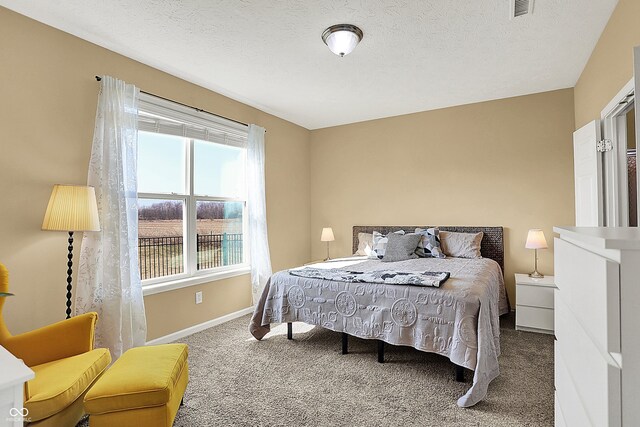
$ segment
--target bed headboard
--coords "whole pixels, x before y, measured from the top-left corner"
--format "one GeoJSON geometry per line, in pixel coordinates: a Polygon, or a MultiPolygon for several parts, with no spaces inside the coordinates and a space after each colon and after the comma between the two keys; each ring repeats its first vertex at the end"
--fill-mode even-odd
{"type": "MultiPolygon", "coordinates": [[[[439,230],[455,232],[476,233],[481,231],[484,233],[481,245],[481,256],[495,260],[500,266],[504,274],[504,250],[503,227],[497,226],[438,226],[439,230]]],[[[404,230],[408,232],[412,232],[417,228],[429,228],[434,226],[353,226],[353,241],[352,253],[356,252],[358,248],[358,233],[370,233],[377,231],[383,234],[400,230],[404,230]]]]}

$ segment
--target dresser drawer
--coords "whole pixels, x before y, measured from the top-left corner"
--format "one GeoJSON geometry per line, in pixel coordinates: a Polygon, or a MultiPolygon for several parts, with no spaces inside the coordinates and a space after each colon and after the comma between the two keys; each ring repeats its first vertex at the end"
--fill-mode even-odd
{"type": "Polygon", "coordinates": [[[566,427],[566,424],[564,420],[564,415],[563,417],[561,409],[557,396],[557,391],[555,394],[554,411],[555,427],[566,427]]]}
{"type": "Polygon", "coordinates": [[[556,348],[554,369],[555,397],[555,415],[556,413],[555,424],[556,427],[564,426],[595,427],[599,427],[590,421],[589,417],[578,395],[567,369],[556,348]]]}
{"type": "Polygon", "coordinates": [[[554,330],[554,310],[546,308],[533,307],[517,305],[516,308],[516,329],[520,330],[533,329],[552,331],[554,330]]]}
{"type": "Polygon", "coordinates": [[[517,305],[522,305],[534,307],[539,307],[553,309],[554,307],[554,287],[549,287],[535,286],[523,284],[516,284],[516,293],[517,305]]]}
{"type": "Polygon", "coordinates": [[[589,332],[597,346],[604,352],[620,353],[620,275],[619,264],[574,245],[566,241],[555,238],[555,255],[557,259],[555,271],[555,282],[559,291],[556,297],[556,307],[559,299],[563,300],[583,328],[589,332]]]}
{"type": "Polygon", "coordinates": [[[610,356],[601,352],[580,325],[561,297],[556,302],[555,312],[556,316],[555,370],[556,374],[555,380],[556,388],[564,417],[567,425],[586,425],[615,427],[621,425],[621,387],[622,371],[610,356]],[[584,423],[582,411],[586,414],[590,421],[589,425],[584,423]],[[575,401],[576,397],[580,403],[579,407],[575,401]]]}

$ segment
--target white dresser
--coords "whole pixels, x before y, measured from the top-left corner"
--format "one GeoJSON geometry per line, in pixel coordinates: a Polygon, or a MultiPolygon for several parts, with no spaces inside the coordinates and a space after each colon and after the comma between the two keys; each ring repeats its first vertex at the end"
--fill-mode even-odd
{"type": "Polygon", "coordinates": [[[23,406],[24,383],[34,377],[34,372],[30,369],[20,360],[15,357],[3,347],[0,345],[0,426],[22,426],[24,421],[28,420],[28,413],[23,406]]]}
{"type": "Polygon", "coordinates": [[[542,278],[532,278],[527,274],[515,274],[516,288],[516,330],[554,334],[554,293],[555,287],[554,276],[546,276],[542,278]]]}
{"type": "Polygon", "coordinates": [[[555,240],[555,282],[557,287],[555,298],[555,420],[556,426],[580,427],[587,426],[601,427],[610,426],[640,426],[640,228],[555,227],[554,231],[560,235],[555,240]]]}

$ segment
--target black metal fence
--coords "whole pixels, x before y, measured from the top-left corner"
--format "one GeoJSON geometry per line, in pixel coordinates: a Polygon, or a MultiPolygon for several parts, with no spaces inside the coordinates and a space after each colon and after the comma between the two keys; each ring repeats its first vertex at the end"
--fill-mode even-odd
{"type": "MultiPolygon", "coordinates": [[[[182,273],[184,268],[183,236],[175,237],[139,237],[138,242],[140,275],[142,280],[182,273]]],[[[243,263],[243,234],[216,234],[211,233],[196,235],[197,265],[198,270],[243,263]]]]}
{"type": "Polygon", "coordinates": [[[243,259],[243,234],[212,234],[197,234],[197,270],[203,269],[214,268],[220,266],[232,265],[242,263],[243,259]]]}
{"type": "Polygon", "coordinates": [[[149,237],[143,238],[139,237],[138,242],[139,263],[141,279],[146,279],[182,273],[184,264],[183,259],[183,239],[181,235],[180,237],[149,237]]]}

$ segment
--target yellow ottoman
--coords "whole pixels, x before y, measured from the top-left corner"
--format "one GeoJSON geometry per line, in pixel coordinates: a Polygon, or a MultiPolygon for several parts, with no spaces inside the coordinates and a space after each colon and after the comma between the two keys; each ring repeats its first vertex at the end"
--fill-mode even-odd
{"type": "Polygon", "coordinates": [[[130,426],[151,426],[155,427],[172,426],[188,382],[188,349],[186,344],[168,344],[164,345],[140,347],[128,350],[112,365],[87,393],[84,398],[84,406],[86,413],[90,414],[89,423],[90,427],[115,426],[123,427],[130,426]]]}

